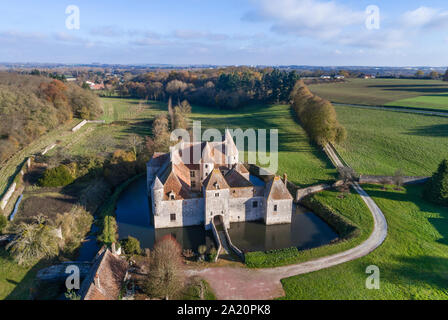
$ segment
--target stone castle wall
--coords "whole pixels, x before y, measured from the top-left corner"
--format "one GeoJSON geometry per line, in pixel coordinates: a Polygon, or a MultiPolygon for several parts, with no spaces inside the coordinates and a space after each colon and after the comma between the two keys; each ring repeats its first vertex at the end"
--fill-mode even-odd
{"type": "Polygon", "coordinates": [[[178,200],[162,201],[156,204],[154,208],[154,227],[156,228],[169,228],[199,225],[204,223],[204,198],[196,198],[194,199],[178,200]],[[171,214],[176,214],[176,221],[171,221],[171,214]]]}

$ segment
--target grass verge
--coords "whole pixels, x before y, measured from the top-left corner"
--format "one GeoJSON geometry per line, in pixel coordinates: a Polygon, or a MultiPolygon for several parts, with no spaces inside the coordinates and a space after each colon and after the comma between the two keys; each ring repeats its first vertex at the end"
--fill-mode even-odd
{"type": "Polygon", "coordinates": [[[281,280],[286,294],[283,299],[434,299],[448,299],[448,208],[430,204],[421,198],[422,186],[418,185],[408,186],[400,192],[391,187],[384,191],[381,186],[371,185],[363,185],[365,190],[379,206],[385,215],[388,223],[388,235],[384,243],[369,255],[353,261],[327,269],[281,280]],[[366,268],[371,265],[377,265],[380,270],[380,290],[368,290],[365,285],[367,277],[366,268]]]}

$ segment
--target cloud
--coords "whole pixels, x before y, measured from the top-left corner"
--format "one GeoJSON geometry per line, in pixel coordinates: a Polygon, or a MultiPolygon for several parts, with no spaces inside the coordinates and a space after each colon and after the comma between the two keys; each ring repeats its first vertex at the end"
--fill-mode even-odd
{"type": "Polygon", "coordinates": [[[115,26],[110,25],[108,26],[101,26],[95,27],[90,30],[90,34],[96,36],[109,37],[113,38],[118,37],[120,37],[126,34],[124,31],[119,28],[115,26]]]}
{"type": "Polygon", "coordinates": [[[271,21],[273,24],[271,30],[282,34],[286,33],[301,36],[312,36],[326,39],[338,35],[345,28],[354,25],[363,23],[365,19],[365,11],[355,11],[343,5],[339,5],[332,1],[304,0],[278,0],[274,1],[268,0],[255,1],[258,7],[253,11],[248,12],[243,16],[243,20],[255,22],[260,21],[271,21]]]}
{"type": "Polygon", "coordinates": [[[14,41],[20,40],[35,41],[39,41],[49,38],[45,34],[37,32],[23,32],[15,30],[9,30],[5,31],[0,31],[0,38],[7,40],[16,40],[14,41]]]}
{"type": "Polygon", "coordinates": [[[408,11],[403,14],[400,20],[403,26],[407,28],[422,28],[420,29],[429,28],[444,28],[448,27],[448,11],[443,11],[439,9],[422,6],[412,11],[408,11]]]}
{"type": "Polygon", "coordinates": [[[176,30],[173,32],[173,36],[178,39],[187,40],[194,40],[203,39],[213,41],[224,41],[229,39],[230,38],[228,35],[220,33],[214,33],[204,32],[192,30],[176,30]]]}

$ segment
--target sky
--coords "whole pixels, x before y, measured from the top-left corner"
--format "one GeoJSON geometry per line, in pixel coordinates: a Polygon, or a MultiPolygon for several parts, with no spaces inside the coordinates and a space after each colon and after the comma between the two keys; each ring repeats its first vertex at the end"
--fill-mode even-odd
{"type": "Polygon", "coordinates": [[[80,63],[131,64],[180,64],[250,65],[383,66],[448,66],[448,0],[423,1],[401,0],[386,1],[340,0],[146,0],[69,0],[0,0],[0,62],[80,63]]]}

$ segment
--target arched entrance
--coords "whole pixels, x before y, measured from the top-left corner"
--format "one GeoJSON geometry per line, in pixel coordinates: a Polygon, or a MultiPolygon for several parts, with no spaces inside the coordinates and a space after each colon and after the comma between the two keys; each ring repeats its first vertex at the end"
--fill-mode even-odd
{"type": "Polygon", "coordinates": [[[213,221],[216,227],[220,226],[224,224],[224,220],[222,215],[217,215],[213,217],[213,221]]]}

